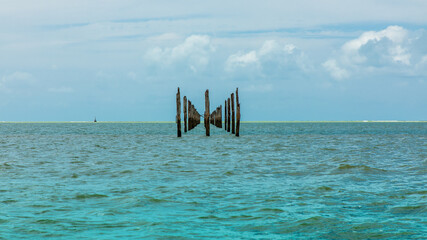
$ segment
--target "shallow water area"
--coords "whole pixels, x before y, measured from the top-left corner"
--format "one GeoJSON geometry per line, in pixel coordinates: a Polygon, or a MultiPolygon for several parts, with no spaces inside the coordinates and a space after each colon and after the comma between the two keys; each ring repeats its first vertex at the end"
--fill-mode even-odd
{"type": "Polygon", "coordinates": [[[211,137],[204,136],[204,127],[200,125],[180,138],[176,138],[176,125],[172,123],[99,123],[0,123],[0,239],[112,239],[116,238],[133,239],[387,239],[421,239],[427,234],[427,123],[242,123],[239,138],[211,125],[211,137]]]}

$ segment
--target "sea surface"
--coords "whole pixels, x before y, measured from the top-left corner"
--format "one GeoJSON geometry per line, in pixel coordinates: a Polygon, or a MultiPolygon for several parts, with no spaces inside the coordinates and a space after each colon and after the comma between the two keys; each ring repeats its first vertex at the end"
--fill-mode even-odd
{"type": "Polygon", "coordinates": [[[362,123],[242,123],[239,138],[211,125],[211,136],[206,138],[203,126],[199,126],[181,138],[176,138],[176,125],[172,123],[0,123],[0,239],[400,239],[427,239],[427,122],[411,123],[362,123]]]}

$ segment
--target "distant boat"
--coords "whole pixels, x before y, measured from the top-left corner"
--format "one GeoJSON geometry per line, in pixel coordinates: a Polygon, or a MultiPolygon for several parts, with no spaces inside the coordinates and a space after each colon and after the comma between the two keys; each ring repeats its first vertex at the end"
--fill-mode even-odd
{"type": "Polygon", "coordinates": [[[97,121],[95,116],[94,122],[98,122],[97,121]]]}

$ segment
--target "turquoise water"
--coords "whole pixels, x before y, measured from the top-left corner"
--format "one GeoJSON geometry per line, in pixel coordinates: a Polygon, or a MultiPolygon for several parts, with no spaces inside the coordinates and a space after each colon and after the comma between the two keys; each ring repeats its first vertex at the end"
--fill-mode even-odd
{"type": "Polygon", "coordinates": [[[241,127],[241,138],[236,138],[212,126],[212,137],[205,137],[202,125],[177,139],[175,124],[128,123],[0,123],[0,239],[264,239],[419,239],[427,237],[427,123],[244,123],[241,127]]]}

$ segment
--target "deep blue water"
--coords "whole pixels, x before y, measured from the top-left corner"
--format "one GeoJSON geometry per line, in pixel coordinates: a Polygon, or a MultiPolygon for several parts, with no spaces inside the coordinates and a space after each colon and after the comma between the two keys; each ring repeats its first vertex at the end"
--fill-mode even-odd
{"type": "Polygon", "coordinates": [[[212,137],[205,137],[202,124],[181,138],[176,138],[176,124],[131,123],[0,123],[0,239],[264,239],[421,239],[427,237],[427,123],[244,123],[241,127],[241,137],[236,137],[212,126],[212,137]]]}

